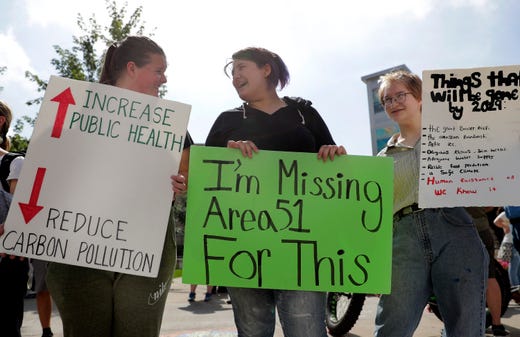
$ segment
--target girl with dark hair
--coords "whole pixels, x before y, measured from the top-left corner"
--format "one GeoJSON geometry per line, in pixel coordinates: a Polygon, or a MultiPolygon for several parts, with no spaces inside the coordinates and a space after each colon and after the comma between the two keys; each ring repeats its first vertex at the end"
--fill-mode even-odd
{"type": "MultiPolygon", "coordinates": [[[[65,337],[86,337],[101,336],[124,337],[159,336],[165,304],[172,279],[176,258],[176,251],[173,218],[170,214],[158,275],[154,278],[139,276],[56,263],[49,263],[47,280],[48,286],[60,312],[65,337]]],[[[165,74],[167,63],[163,50],[151,39],[141,36],[129,36],[119,44],[110,46],[106,54],[100,82],[158,97],[160,87],[167,81],[165,74]]],[[[180,181],[177,191],[182,193],[186,187],[184,177],[180,178],[186,168],[187,152],[192,143],[191,137],[187,133],[179,173],[171,178],[175,181],[180,181]]],[[[151,224],[141,224],[146,226],[151,224]]]]}
{"type": "MultiPolygon", "coordinates": [[[[231,69],[232,82],[239,96],[244,102],[240,107],[223,112],[215,121],[210,131],[205,144],[209,146],[229,147],[239,149],[244,156],[252,157],[260,149],[268,150],[317,153],[317,157],[324,161],[337,155],[347,154],[344,147],[335,145],[328,128],[316,110],[311,106],[311,102],[299,98],[279,97],[277,93],[277,87],[283,88],[289,83],[289,73],[285,64],[278,55],[266,49],[253,47],[244,49],[233,54],[231,62],[226,65],[225,72],[231,69]]],[[[275,312],[277,310],[285,337],[326,337],[325,314],[325,292],[266,289],[255,289],[228,287],[239,337],[272,337],[275,329],[275,312]]]]}

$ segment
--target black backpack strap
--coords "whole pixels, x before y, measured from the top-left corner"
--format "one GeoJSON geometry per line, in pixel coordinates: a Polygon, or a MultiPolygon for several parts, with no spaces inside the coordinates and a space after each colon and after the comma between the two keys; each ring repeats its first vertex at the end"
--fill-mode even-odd
{"type": "Polygon", "coordinates": [[[2,184],[3,189],[8,192],[10,192],[10,187],[8,182],[7,181],[7,177],[9,176],[10,170],[10,164],[16,157],[23,156],[25,155],[23,153],[9,152],[4,155],[0,163],[0,180],[2,184]]]}

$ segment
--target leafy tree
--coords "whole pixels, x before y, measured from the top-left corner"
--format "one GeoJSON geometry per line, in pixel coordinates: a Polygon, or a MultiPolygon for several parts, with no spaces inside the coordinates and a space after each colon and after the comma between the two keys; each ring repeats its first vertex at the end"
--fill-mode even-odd
{"type": "MultiPolygon", "coordinates": [[[[51,64],[55,67],[57,74],[62,77],[85,81],[98,82],[105,50],[112,44],[123,39],[129,35],[145,35],[145,22],[141,20],[142,6],[137,7],[127,20],[127,1],[119,10],[115,1],[105,0],[107,12],[111,20],[108,26],[99,25],[94,13],[86,21],[79,12],[77,19],[77,24],[82,32],[81,36],[73,36],[73,45],[71,49],[66,49],[58,45],[53,46],[58,57],[51,59],[51,64]]],[[[24,76],[37,85],[37,91],[42,93],[40,97],[27,101],[26,104],[30,106],[34,105],[39,106],[43,99],[43,94],[47,87],[47,82],[27,70],[24,76]]],[[[35,119],[23,115],[22,120],[17,120],[15,132],[20,133],[26,123],[33,127],[35,119]]],[[[161,96],[165,94],[166,90],[163,86],[161,96]]],[[[154,35],[150,32],[149,37],[154,35]]]]}
{"type": "Polygon", "coordinates": [[[29,144],[29,140],[26,138],[20,135],[15,133],[14,135],[10,137],[10,151],[13,152],[24,152],[26,151],[29,144]]]}

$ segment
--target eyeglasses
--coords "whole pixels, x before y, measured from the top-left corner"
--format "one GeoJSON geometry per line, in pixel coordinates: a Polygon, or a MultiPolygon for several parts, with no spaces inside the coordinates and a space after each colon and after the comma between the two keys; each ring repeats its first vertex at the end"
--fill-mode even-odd
{"type": "Polygon", "coordinates": [[[407,93],[408,94],[413,94],[410,92],[402,92],[392,97],[387,97],[383,99],[382,105],[386,108],[391,106],[395,103],[401,103],[405,102],[407,93]]]}

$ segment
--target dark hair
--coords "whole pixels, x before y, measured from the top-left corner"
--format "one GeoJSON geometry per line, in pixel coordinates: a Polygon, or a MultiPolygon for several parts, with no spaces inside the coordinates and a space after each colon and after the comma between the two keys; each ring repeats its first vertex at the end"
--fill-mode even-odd
{"type": "Polygon", "coordinates": [[[280,84],[280,89],[282,89],[288,84],[290,77],[287,67],[281,58],[275,53],[264,48],[254,47],[249,47],[235,52],[232,56],[232,60],[225,65],[224,70],[225,74],[230,77],[228,73],[229,66],[233,64],[233,61],[240,60],[246,60],[254,62],[259,67],[269,64],[271,68],[271,72],[267,80],[275,87],[280,84]]]}
{"type": "Polygon", "coordinates": [[[420,101],[422,98],[422,81],[419,76],[415,74],[408,71],[402,70],[398,70],[382,75],[378,81],[379,83],[378,96],[382,104],[384,97],[384,90],[394,82],[399,82],[403,84],[411,92],[415,99],[420,101]]]}
{"type": "Polygon", "coordinates": [[[0,116],[4,116],[5,118],[5,122],[2,126],[0,130],[0,147],[5,150],[9,151],[10,146],[10,142],[8,137],[7,136],[8,130],[9,130],[12,119],[12,112],[8,105],[1,101],[0,102],[0,116]]]}
{"type": "Polygon", "coordinates": [[[99,82],[105,84],[114,85],[129,62],[134,62],[139,68],[150,62],[150,54],[160,54],[166,56],[163,50],[159,45],[149,38],[144,36],[128,36],[118,44],[113,44],[107,49],[99,82]]]}

